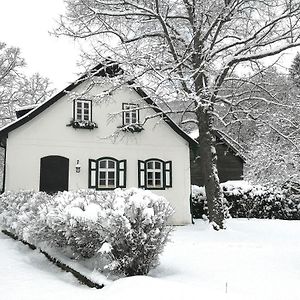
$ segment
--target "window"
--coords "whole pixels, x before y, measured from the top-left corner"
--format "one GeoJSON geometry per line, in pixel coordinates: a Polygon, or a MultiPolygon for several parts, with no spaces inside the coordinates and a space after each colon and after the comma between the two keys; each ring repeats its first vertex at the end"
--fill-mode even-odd
{"type": "Polygon", "coordinates": [[[138,160],[138,178],[139,180],[138,185],[140,188],[153,189],[164,189],[172,186],[172,161],[163,161],[159,159],[149,159],[145,161],[138,160]]]}
{"type": "Polygon", "coordinates": [[[98,170],[99,174],[98,175],[98,187],[101,188],[116,188],[117,171],[116,166],[117,165],[116,161],[108,159],[104,159],[106,160],[101,160],[99,161],[98,170]]]}
{"type": "Polygon", "coordinates": [[[92,102],[89,100],[75,100],[74,103],[74,120],[77,121],[92,121],[92,102]]]}
{"type": "Polygon", "coordinates": [[[137,104],[129,103],[124,103],[122,104],[123,116],[123,125],[136,124],[140,123],[139,122],[139,115],[138,106],[137,104]]]}
{"type": "Polygon", "coordinates": [[[102,190],[114,189],[118,187],[122,188],[126,187],[126,160],[116,160],[115,158],[107,157],[103,157],[96,160],[90,159],[89,162],[89,188],[94,188],[102,190]]]}
{"type": "Polygon", "coordinates": [[[146,184],[148,188],[162,188],[163,186],[163,163],[160,161],[150,161],[146,163],[146,184]]]}

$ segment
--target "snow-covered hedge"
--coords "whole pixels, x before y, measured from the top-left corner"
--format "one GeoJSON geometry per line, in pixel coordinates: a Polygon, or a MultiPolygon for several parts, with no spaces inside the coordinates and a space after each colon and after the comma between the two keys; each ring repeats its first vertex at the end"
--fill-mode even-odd
{"type": "Polygon", "coordinates": [[[82,190],[74,192],[60,192],[52,197],[42,192],[20,192],[16,193],[8,192],[0,195],[0,226],[5,229],[15,234],[20,238],[36,245],[44,245],[61,249],[67,254],[76,259],[83,259],[92,258],[100,269],[114,271],[120,271],[129,276],[145,274],[158,263],[158,256],[162,251],[171,229],[167,224],[167,220],[174,211],[165,199],[150,192],[133,188],[124,191],[120,189],[106,192],[99,192],[92,190],[82,190]]]}
{"type": "MultiPolygon", "coordinates": [[[[274,188],[269,188],[259,185],[252,185],[244,181],[230,181],[221,184],[224,195],[224,203],[228,208],[230,216],[234,218],[242,217],[247,218],[275,219],[296,220],[300,220],[300,195],[293,194],[290,189],[274,188]]],[[[192,186],[192,213],[194,218],[200,218],[204,215],[208,215],[205,191],[204,187],[192,186]]]]}

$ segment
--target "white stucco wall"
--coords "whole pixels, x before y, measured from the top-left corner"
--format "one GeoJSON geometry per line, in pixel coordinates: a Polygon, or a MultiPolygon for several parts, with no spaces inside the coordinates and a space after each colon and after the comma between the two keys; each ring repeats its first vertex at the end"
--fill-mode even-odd
{"type": "MultiPolygon", "coordinates": [[[[40,168],[40,159],[45,156],[52,155],[59,155],[69,158],[69,190],[84,189],[88,188],[88,159],[95,159],[105,156],[113,157],[119,160],[127,159],[127,187],[138,187],[138,160],[145,160],[151,158],[157,158],[172,161],[172,173],[173,187],[162,190],[153,190],[154,193],[165,196],[176,210],[172,220],[173,224],[186,224],[191,222],[189,198],[190,194],[190,173],[189,146],[187,141],[173,131],[171,127],[157,118],[151,120],[146,123],[142,132],[138,133],[123,133],[116,137],[111,137],[118,126],[122,125],[122,115],[118,114],[114,119],[109,119],[109,113],[121,112],[123,103],[137,103],[141,106],[147,105],[134,90],[123,87],[114,92],[107,102],[99,104],[93,103],[93,114],[92,119],[99,125],[95,130],[77,129],[66,126],[73,117],[73,101],[66,95],[30,121],[9,133],[7,144],[6,176],[5,189],[13,191],[24,190],[39,190],[40,168]],[[75,172],[76,160],[80,160],[81,170],[80,174],[75,172]]],[[[155,113],[150,109],[140,110],[140,122],[147,115],[155,113]]],[[[90,93],[96,95],[106,87],[97,85],[90,93]]],[[[79,91],[84,85],[75,88],[79,91]]]]}

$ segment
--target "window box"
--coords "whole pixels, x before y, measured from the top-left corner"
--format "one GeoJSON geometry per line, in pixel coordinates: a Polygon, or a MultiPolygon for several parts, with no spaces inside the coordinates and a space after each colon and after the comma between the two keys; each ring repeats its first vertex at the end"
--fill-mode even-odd
{"type": "Polygon", "coordinates": [[[87,120],[88,121],[83,120],[77,121],[79,120],[71,120],[69,124],[65,125],[72,127],[76,129],[87,129],[91,130],[97,128],[98,128],[98,126],[95,122],[87,120]]]}
{"type": "Polygon", "coordinates": [[[118,127],[121,131],[134,133],[137,132],[137,133],[142,131],[143,130],[144,130],[143,126],[141,124],[137,124],[138,123],[134,124],[131,124],[125,125],[118,127]]]}

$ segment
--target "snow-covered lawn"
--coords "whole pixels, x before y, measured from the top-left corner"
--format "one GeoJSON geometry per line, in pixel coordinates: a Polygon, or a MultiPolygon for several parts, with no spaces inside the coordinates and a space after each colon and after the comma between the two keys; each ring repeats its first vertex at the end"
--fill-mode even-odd
{"type": "Polygon", "coordinates": [[[61,271],[49,262],[40,253],[31,250],[26,246],[12,240],[1,233],[0,238],[0,299],[11,300],[31,300],[86,299],[90,300],[97,299],[139,300],[154,299],[237,299],[281,299],[300,299],[300,221],[260,220],[232,219],[227,222],[228,229],[220,232],[214,232],[204,221],[197,221],[195,225],[177,227],[171,237],[172,241],[168,244],[161,258],[161,264],[147,276],[139,276],[121,279],[108,283],[105,288],[101,290],[91,289],[80,285],[72,276],[61,271]]]}

